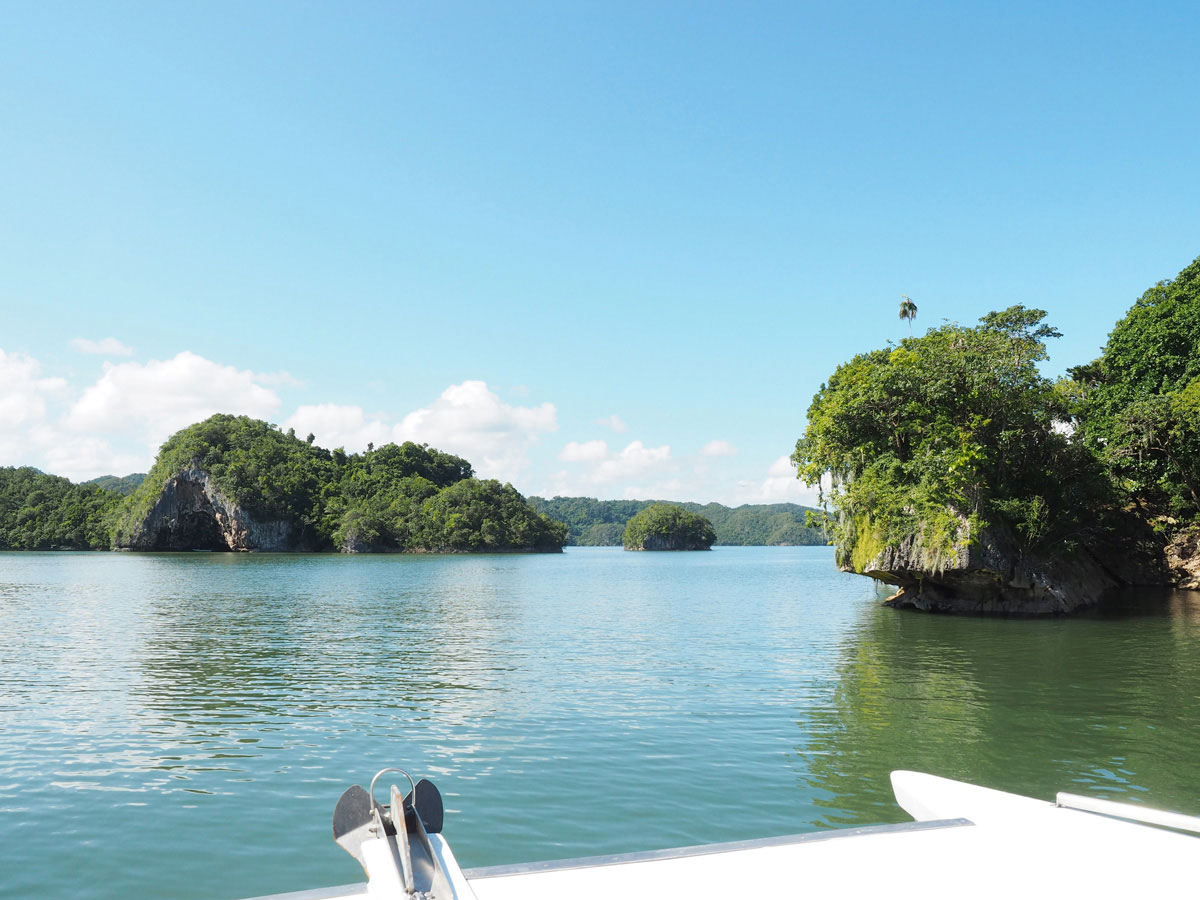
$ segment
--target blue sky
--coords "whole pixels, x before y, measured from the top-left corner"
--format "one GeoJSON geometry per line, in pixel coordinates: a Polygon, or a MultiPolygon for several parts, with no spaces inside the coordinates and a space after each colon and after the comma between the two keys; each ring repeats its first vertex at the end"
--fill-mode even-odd
{"type": "Polygon", "coordinates": [[[1017,303],[1044,308],[1065,337],[1053,346],[1048,375],[1096,356],[1114,322],[1151,283],[1172,276],[1200,253],[1200,19],[1193,4],[785,4],[513,3],[11,4],[2,4],[0,73],[0,465],[29,464],[77,479],[146,469],[168,433],[214,411],[247,412],[352,449],[408,437],[466,455],[482,474],[509,480],[526,493],[756,502],[810,499],[785,465],[814,392],[840,362],[908,334],[896,313],[902,293],[918,302],[917,330],[1017,303]]]}

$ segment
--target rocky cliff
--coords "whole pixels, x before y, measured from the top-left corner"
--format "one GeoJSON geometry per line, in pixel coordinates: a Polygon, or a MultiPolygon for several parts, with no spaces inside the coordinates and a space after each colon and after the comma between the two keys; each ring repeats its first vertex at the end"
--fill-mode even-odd
{"type": "Polygon", "coordinates": [[[289,551],[310,549],[291,521],[273,520],[259,521],[224,496],[204,471],[192,466],[169,479],[149,512],[129,535],[118,543],[119,549],[142,550],[289,551]]]}
{"type": "Polygon", "coordinates": [[[1105,538],[1103,543],[1055,553],[1056,547],[1036,552],[1023,551],[1011,535],[1001,528],[985,528],[979,535],[967,535],[965,518],[956,555],[933,568],[926,562],[914,538],[907,538],[898,545],[885,547],[858,568],[846,561],[841,567],[900,588],[887,602],[891,606],[932,611],[1003,615],[1039,615],[1069,613],[1098,603],[1111,590],[1130,586],[1166,586],[1175,582],[1167,568],[1162,545],[1148,529],[1129,522],[1118,536],[1105,538]]]}
{"type": "Polygon", "coordinates": [[[625,545],[625,550],[642,551],[684,551],[711,550],[711,540],[706,541],[692,536],[673,534],[646,534],[641,541],[633,545],[625,545]]]}

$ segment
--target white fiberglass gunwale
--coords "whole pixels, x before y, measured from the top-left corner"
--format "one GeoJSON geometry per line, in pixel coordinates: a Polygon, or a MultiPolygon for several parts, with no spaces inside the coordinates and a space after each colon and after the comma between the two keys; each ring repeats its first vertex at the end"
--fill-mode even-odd
{"type": "MultiPolygon", "coordinates": [[[[429,835],[430,843],[449,880],[453,896],[437,900],[651,900],[723,900],[744,896],[759,898],[862,897],[983,898],[1190,896],[1200,852],[1200,838],[1124,820],[1144,814],[1138,807],[1115,803],[1116,818],[915,772],[897,771],[891,775],[897,802],[918,821],[906,824],[864,827],[688,848],[462,870],[441,834],[429,835]]],[[[272,900],[332,900],[357,897],[402,900],[407,895],[372,864],[370,883],[273,896],[272,900]]],[[[1166,813],[1176,827],[1200,826],[1200,820],[1166,813]]]]}

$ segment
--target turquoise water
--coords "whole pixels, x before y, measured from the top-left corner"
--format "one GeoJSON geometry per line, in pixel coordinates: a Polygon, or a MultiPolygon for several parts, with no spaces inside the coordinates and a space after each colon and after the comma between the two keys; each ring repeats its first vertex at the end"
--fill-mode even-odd
{"type": "Polygon", "coordinates": [[[885,773],[906,766],[1045,797],[1065,789],[1200,813],[1200,594],[1140,595],[1132,611],[1050,621],[944,618],[882,609],[871,581],[835,572],[829,548],[723,548],[696,554],[628,554],[608,548],[571,548],[561,556],[387,556],[171,554],[2,554],[0,567],[0,895],[8,897],[240,897],[362,880],[361,870],[330,839],[330,816],[342,788],[397,763],[434,779],[447,798],[447,835],[464,865],[474,866],[757,837],[905,818],[892,802],[885,773]]]}

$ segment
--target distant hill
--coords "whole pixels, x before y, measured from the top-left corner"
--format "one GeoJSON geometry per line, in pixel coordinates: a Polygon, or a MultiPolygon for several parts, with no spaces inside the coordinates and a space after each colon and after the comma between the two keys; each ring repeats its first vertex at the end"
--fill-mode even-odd
{"type": "Polygon", "coordinates": [[[100,476],[83,483],[94,485],[104,490],[123,496],[129,496],[140,486],[146,477],[146,473],[134,473],[123,477],[112,475],[100,476]]]}
{"type": "MultiPolygon", "coordinates": [[[[826,545],[828,541],[821,530],[805,527],[805,513],[809,508],[789,503],[741,506],[732,508],[719,504],[675,503],[712,521],[719,545],[826,545]]],[[[641,510],[659,501],[623,500],[602,501],[586,497],[556,497],[549,499],[534,496],[527,499],[538,511],[568,526],[568,544],[583,546],[620,546],[626,522],[641,510]]]]}

